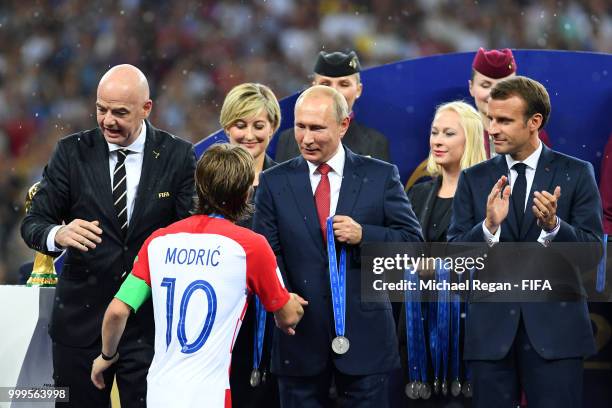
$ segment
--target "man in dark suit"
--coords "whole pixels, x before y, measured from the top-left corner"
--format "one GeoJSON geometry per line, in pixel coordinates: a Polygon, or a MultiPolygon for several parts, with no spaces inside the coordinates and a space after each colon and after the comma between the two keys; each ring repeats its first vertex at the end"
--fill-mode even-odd
{"type": "MultiPolygon", "coordinates": [[[[344,96],[347,102],[350,115],[350,123],[347,131],[343,138],[343,144],[357,154],[369,156],[386,161],[390,161],[388,141],[384,135],[376,130],[360,124],[356,121],[352,110],[355,102],[361,95],[363,89],[363,85],[360,79],[360,64],[356,54],[353,50],[347,54],[340,52],[327,53],[321,50],[315,63],[313,85],[322,85],[334,88],[344,96]]],[[[295,138],[294,129],[290,128],[280,133],[276,149],[275,158],[276,162],[282,162],[300,155],[300,151],[295,138]]]]}
{"type": "MultiPolygon", "coordinates": [[[[24,241],[35,250],[54,255],[65,249],[66,257],[57,286],[50,331],[53,342],[54,385],[70,387],[70,403],[62,406],[85,407],[108,407],[110,389],[96,390],[89,378],[92,362],[99,354],[101,347],[101,323],[106,307],[131,269],[137,252],[147,237],[157,229],[189,215],[194,191],[195,156],[191,144],[152,126],[147,120],[152,107],[147,80],[141,71],[130,65],[120,65],[112,68],[103,76],[98,86],[96,105],[98,128],[77,133],[60,140],[44,172],[38,193],[34,197],[31,210],[22,223],[21,231],[24,241]]],[[[145,307],[145,312],[130,317],[119,350],[120,357],[105,379],[110,383],[116,373],[122,407],[145,407],[147,371],[153,355],[153,325],[152,308],[150,302],[145,307]]]]}
{"type": "Polygon", "coordinates": [[[287,287],[309,300],[308,310],[300,325],[301,330],[291,340],[278,335],[274,337],[272,356],[272,372],[278,375],[282,407],[322,407],[328,404],[328,390],[334,377],[341,407],[387,407],[388,372],[399,366],[395,326],[388,298],[381,302],[361,302],[360,244],[367,242],[393,242],[422,241],[421,230],[400,182],[397,168],[385,162],[357,155],[342,145],[341,140],[349,125],[348,106],[343,96],[331,87],[315,86],[305,91],[295,104],[295,136],[302,155],[263,172],[256,195],[255,230],[267,238],[277,257],[277,261],[287,287]],[[336,303],[337,297],[331,296],[327,243],[327,217],[333,214],[333,233],[339,255],[342,247],[347,250],[345,302],[336,303]],[[332,305],[345,304],[345,334],[335,323],[332,305]],[[348,349],[332,349],[333,339],[343,335],[350,343],[348,349]]]}
{"type": "MultiPolygon", "coordinates": [[[[591,164],[549,149],[538,138],[538,131],[546,122],[550,113],[550,101],[546,89],[537,81],[518,76],[498,82],[492,90],[488,104],[489,131],[499,156],[462,171],[453,204],[453,213],[448,235],[449,241],[468,242],[486,242],[492,247],[500,242],[538,242],[546,248],[553,242],[599,243],[602,231],[601,205],[591,164]]],[[[516,407],[520,386],[524,389],[529,407],[580,407],[582,400],[582,359],[596,351],[586,303],[583,299],[565,302],[470,302],[467,312],[465,347],[465,358],[472,368],[475,407],[516,407]]],[[[532,275],[545,273],[556,274],[564,271],[541,270],[533,265],[539,263],[540,258],[524,259],[517,257],[512,259],[515,274],[532,275]]]]}

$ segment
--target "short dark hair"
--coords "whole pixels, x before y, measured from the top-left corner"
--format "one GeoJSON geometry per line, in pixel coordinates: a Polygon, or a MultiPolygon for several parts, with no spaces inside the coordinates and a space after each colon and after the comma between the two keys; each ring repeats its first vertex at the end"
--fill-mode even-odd
{"type": "Polygon", "coordinates": [[[253,206],[249,201],[249,195],[255,176],[254,162],[251,154],[241,147],[225,143],[212,145],[199,159],[196,168],[195,179],[197,198],[195,213],[208,215],[216,213],[232,221],[237,221],[253,213],[253,206]]]}
{"type": "Polygon", "coordinates": [[[543,119],[540,128],[546,124],[551,112],[551,106],[549,94],[544,86],[539,82],[523,76],[515,76],[498,82],[491,90],[489,99],[504,100],[516,95],[526,103],[524,115],[525,123],[532,116],[537,113],[541,114],[543,119]]]}

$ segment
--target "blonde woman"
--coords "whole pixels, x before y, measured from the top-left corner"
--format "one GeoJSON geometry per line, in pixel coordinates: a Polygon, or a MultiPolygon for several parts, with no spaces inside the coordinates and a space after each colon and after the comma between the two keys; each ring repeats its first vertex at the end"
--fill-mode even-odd
{"type": "Polygon", "coordinates": [[[430,132],[430,151],[427,163],[427,173],[433,177],[430,181],[415,185],[407,192],[414,211],[418,217],[426,242],[446,242],[446,234],[450,220],[452,203],[461,170],[485,160],[486,156],[482,142],[483,126],[480,115],[471,105],[460,101],[454,101],[439,106],[435,113],[430,132]]]}
{"type": "MultiPolygon", "coordinates": [[[[276,379],[269,372],[270,353],[274,323],[271,313],[264,319],[261,315],[258,322],[257,316],[262,309],[256,306],[256,299],[252,298],[243,319],[242,327],[237,337],[232,354],[230,380],[232,399],[232,406],[239,408],[246,407],[258,407],[273,408],[279,406],[278,388],[276,379]],[[257,347],[257,325],[261,325],[265,319],[264,334],[260,333],[261,358],[258,366],[254,368],[254,354],[260,351],[257,347]]],[[[281,116],[279,104],[273,92],[267,86],[256,83],[243,83],[233,88],[226,96],[220,114],[220,123],[231,144],[240,146],[247,150],[255,160],[255,176],[252,188],[257,188],[260,172],[277,164],[265,152],[280,124],[281,116]]],[[[240,221],[239,225],[252,228],[252,216],[240,221]]],[[[255,194],[251,194],[251,204],[255,194]]]]}
{"type": "MultiPolygon", "coordinates": [[[[421,225],[422,231],[426,242],[446,242],[446,236],[452,214],[452,204],[461,170],[486,160],[485,150],[482,142],[483,126],[479,113],[470,105],[460,100],[440,105],[436,110],[432,124],[429,138],[430,144],[430,151],[427,162],[427,172],[433,179],[414,185],[408,192],[413,209],[421,225]]],[[[403,372],[407,373],[407,357],[405,308],[403,306],[398,327],[401,360],[404,368],[403,372]]],[[[414,406],[431,407],[438,406],[441,395],[435,395],[427,401],[414,401],[414,406]]],[[[426,343],[429,344],[429,335],[427,331],[428,319],[425,328],[426,343]]],[[[432,374],[430,365],[428,375],[431,386],[432,374]]],[[[430,303],[422,303],[425,309],[429,308],[430,303]]],[[[455,379],[448,377],[447,384],[455,379]]]]}
{"type": "Polygon", "coordinates": [[[279,103],[271,90],[267,86],[256,83],[243,83],[230,90],[225,99],[220,114],[220,123],[229,139],[230,143],[241,146],[250,152],[255,161],[256,173],[254,186],[258,185],[259,174],[264,170],[276,164],[265,152],[274,134],[280,125],[281,116],[279,103]]]}

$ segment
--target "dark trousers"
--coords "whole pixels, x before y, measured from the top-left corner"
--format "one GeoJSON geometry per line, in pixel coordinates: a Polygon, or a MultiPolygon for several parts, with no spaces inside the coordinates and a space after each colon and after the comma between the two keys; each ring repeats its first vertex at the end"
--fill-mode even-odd
{"type": "Polygon", "coordinates": [[[280,399],[282,408],[326,408],[330,407],[347,408],[385,408],[389,407],[388,393],[389,379],[389,373],[358,376],[344,374],[333,368],[315,376],[304,377],[278,376],[280,399]],[[333,377],[337,393],[337,401],[333,402],[330,396],[330,389],[333,377]]]}
{"type": "Polygon", "coordinates": [[[500,360],[492,361],[469,361],[472,371],[473,395],[473,408],[514,408],[520,403],[520,389],[525,391],[528,408],[580,408],[582,404],[583,362],[582,358],[573,358],[554,360],[547,360],[541,357],[535,350],[528,337],[521,319],[515,340],[507,356],[500,360]]]}
{"type": "Polygon", "coordinates": [[[79,408],[85,407],[92,408],[108,408],[110,404],[110,394],[113,383],[113,376],[116,376],[122,408],[146,408],[146,378],[153,355],[153,346],[142,340],[126,338],[122,340],[119,346],[120,359],[104,373],[106,387],[102,390],[98,390],[91,381],[91,370],[93,361],[101,352],[101,342],[85,348],[80,348],[68,346],[55,342],[53,344],[53,376],[56,387],[69,387],[69,403],[56,403],[56,407],[66,408],[70,407],[79,408]]]}

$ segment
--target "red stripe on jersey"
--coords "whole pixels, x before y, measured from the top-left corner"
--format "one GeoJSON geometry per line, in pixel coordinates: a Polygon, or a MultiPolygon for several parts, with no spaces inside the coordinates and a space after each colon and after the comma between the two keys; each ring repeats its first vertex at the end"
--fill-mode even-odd
{"type": "Polygon", "coordinates": [[[225,392],[225,408],[231,408],[232,404],[231,399],[231,394],[230,389],[226,389],[225,392]]]}

